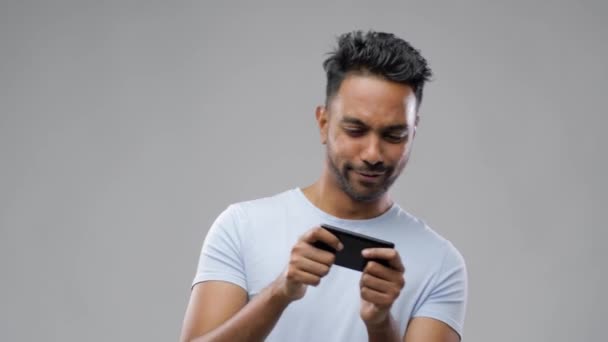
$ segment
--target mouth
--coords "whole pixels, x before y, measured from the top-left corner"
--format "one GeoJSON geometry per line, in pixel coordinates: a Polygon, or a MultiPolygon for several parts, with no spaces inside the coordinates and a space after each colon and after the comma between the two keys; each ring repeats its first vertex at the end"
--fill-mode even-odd
{"type": "Polygon", "coordinates": [[[357,172],[360,174],[364,176],[373,177],[375,177],[383,175],[385,173],[377,173],[361,172],[357,172]]]}
{"type": "Polygon", "coordinates": [[[355,171],[358,176],[363,180],[367,182],[375,182],[379,179],[384,175],[384,171],[383,173],[361,172],[355,171]]]}

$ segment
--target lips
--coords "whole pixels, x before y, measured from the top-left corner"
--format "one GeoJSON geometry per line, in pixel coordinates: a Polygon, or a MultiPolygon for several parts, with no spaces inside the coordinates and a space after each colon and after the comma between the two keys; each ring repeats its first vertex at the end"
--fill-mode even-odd
{"type": "Polygon", "coordinates": [[[368,182],[377,182],[381,177],[384,173],[376,173],[360,172],[356,172],[356,173],[363,181],[368,182]]]}
{"type": "Polygon", "coordinates": [[[367,177],[377,177],[382,175],[385,173],[375,173],[361,172],[357,172],[360,174],[367,177]]]}

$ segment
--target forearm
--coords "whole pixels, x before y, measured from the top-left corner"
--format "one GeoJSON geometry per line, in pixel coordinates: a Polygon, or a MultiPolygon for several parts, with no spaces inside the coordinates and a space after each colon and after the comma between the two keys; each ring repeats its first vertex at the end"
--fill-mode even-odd
{"type": "Polygon", "coordinates": [[[216,342],[251,341],[263,341],[270,332],[290,302],[288,299],[280,295],[274,290],[274,283],[263,290],[236,314],[228,320],[218,327],[202,336],[193,339],[192,342],[203,342],[212,341],[216,342]]]}
{"type": "Polygon", "coordinates": [[[403,340],[399,335],[399,330],[397,324],[390,313],[387,319],[381,323],[375,326],[367,326],[368,338],[369,342],[399,342],[403,340]]]}

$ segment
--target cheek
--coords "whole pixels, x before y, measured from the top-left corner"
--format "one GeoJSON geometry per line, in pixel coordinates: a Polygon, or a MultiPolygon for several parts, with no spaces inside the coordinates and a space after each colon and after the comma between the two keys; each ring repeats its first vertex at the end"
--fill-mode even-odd
{"type": "Polygon", "coordinates": [[[405,144],[403,145],[393,145],[388,147],[386,155],[387,161],[389,164],[396,165],[401,164],[407,157],[409,150],[409,144],[405,144]]]}
{"type": "Polygon", "coordinates": [[[351,159],[357,156],[359,152],[361,143],[360,143],[345,135],[336,135],[333,140],[332,149],[335,156],[344,159],[351,159]]]}

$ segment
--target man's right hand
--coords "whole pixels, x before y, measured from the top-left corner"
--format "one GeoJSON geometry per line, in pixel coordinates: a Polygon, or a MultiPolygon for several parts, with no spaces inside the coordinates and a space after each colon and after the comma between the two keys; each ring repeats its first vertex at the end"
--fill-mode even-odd
{"type": "Polygon", "coordinates": [[[289,301],[294,301],[303,297],[306,291],[307,285],[317,286],[321,280],[329,271],[335,260],[335,254],[312,246],[314,242],[319,241],[323,242],[338,251],[344,247],[337,237],[321,227],[315,227],[303,234],[291,250],[289,262],[285,270],[275,281],[273,287],[278,294],[284,297],[289,301]]]}
{"type": "Polygon", "coordinates": [[[318,285],[322,277],[327,274],[335,259],[335,254],[313,247],[313,243],[320,241],[338,250],[343,248],[337,238],[328,231],[319,227],[315,227],[304,234],[292,248],[288,265],[284,272],[249,302],[247,292],[239,286],[223,281],[207,281],[196,284],[193,289],[182,330],[182,341],[263,341],[270,332],[280,317],[284,309],[292,302],[303,297],[305,293],[307,285],[318,285]]]}

